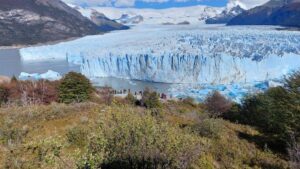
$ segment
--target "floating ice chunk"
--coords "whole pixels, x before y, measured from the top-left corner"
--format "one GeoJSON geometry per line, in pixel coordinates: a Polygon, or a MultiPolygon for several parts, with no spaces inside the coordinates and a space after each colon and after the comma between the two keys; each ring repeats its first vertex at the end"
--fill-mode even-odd
{"type": "Polygon", "coordinates": [[[259,82],[245,83],[235,83],[223,85],[221,84],[216,85],[206,84],[197,86],[190,84],[184,84],[178,85],[176,84],[172,85],[171,89],[168,91],[170,95],[177,97],[183,98],[187,97],[191,97],[195,99],[200,102],[204,101],[207,97],[210,94],[215,91],[217,91],[229,99],[238,103],[240,103],[244,97],[250,94],[262,92],[267,90],[269,87],[274,86],[282,85],[281,83],[272,81],[257,81],[259,82]]]}
{"type": "Polygon", "coordinates": [[[21,80],[39,80],[43,79],[44,80],[48,80],[53,81],[61,79],[62,77],[59,73],[51,70],[49,70],[45,73],[39,74],[38,73],[34,73],[30,74],[31,73],[22,72],[20,73],[19,78],[21,80]]]}
{"type": "Polygon", "coordinates": [[[41,78],[40,74],[36,73],[32,73],[32,74],[24,72],[21,72],[19,76],[19,79],[22,80],[37,80],[41,79],[41,78]]]}
{"type": "Polygon", "coordinates": [[[60,73],[51,70],[48,70],[47,72],[40,75],[41,79],[50,80],[52,81],[59,80],[63,77],[59,74],[60,73]]]}

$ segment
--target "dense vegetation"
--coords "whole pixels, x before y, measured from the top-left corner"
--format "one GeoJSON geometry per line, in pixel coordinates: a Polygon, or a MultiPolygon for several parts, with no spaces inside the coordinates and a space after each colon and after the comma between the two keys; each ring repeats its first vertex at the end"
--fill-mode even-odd
{"type": "Polygon", "coordinates": [[[254,95],[249,96],[244,99],[242,105],[227,113],[224,117],[232,121],[237,121],[241,123],[246,124],[257,127],[261,132],[263,132],[272,147],[273,146],[276,150],[285,151],[294,139],[300,141],[300,72],[297,72],[285,80],[285,84],[283,87],[279,87],[271,88],[264,93],[261,93],[254,95]]]}
{"type": "Polygon", "coordinates": [[[110,169],[177,169],[251,168],[272,169],[299,168],[299,100],[300,74],[296,73],[287,79],[284,87],[272,88],[265,92],[246,97],[240,105],[232,103],[218,93],[212,93],[204,103],[195,103],[190,97],[180,101],[169,100],[161,102],[156,92],[146,90],[141,100],[137,100],[131,93],[125,98],[118,98],[111,95],[108,88],[95,92],[87,79],[78,74],[70,73],[60,81],[54,82],[43,81],[33,82],[24,82],[15,80],[8,84],[0,84],[0,101],[3,105],[0,109],[0,168],[68,168],[91,169],[97,168],[110,169]]]}
{"type": "Polygon", "coordinates": [[[0,84],[0,103],[8,105],[20,105],[45,104],[49,104],[53,102],[70,103],[75,103],[87,101],[90,99],[93,93],[94,89],[91,84],[89,80],[84,76],[78,73],[72,72],[66,74],[62,80],[53,82],[45,80],[33,81],[19,81],[13,78],[10,83],[0,84]]]}

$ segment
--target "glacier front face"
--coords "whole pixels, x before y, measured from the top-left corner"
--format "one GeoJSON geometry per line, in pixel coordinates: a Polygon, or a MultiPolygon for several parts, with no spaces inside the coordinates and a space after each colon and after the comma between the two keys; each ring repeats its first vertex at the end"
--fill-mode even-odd
{"type": "Polygon", "coordinates": [[[138,26],[126,31],[118,31],[103,35],[91,36],[68,42],[64,42],[54,45],[25,48],[20,50],[23,61],[56,60],[66,59],[71,63],[79,64],[81,67],[81,72],[90,78],[97,77],[114,77],[158,82],[173,83],[221,84],[240,83],[246,83],[280,78],[291,71],[296,70],[300,68],[300,32],[292,31],[278,31],[273,27],[226,27],[222,25],[206,25],[198,26],[192,25],[154,26],[138,26]]]}

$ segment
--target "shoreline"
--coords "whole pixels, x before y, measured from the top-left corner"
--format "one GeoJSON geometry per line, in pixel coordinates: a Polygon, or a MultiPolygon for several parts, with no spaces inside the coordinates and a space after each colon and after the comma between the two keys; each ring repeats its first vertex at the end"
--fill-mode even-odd
{"type": "MultiPolygon", "coordinates": [[[[67,42],[75,40],[81,38],[86,37],[84,36],[82,37],[74,37],[61,40],[56,41],[52,41],[41,43],[26,45],[21,45],[5,46],[0,46],[0,50],[11,49],[18,49],[32,47],[37,47],[47,45],[53,45],[63,42],[67,42]]],[[[91,35],[86,35],[89,36],[91,35]]]]}

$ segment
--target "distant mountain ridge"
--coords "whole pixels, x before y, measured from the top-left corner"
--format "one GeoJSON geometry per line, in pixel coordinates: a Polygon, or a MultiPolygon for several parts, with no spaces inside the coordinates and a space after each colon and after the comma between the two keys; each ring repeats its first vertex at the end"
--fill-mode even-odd
{"type": "Polygon", "coordinates": [[[129,29],[129,27],[119,23],[106,17],[103,13],[98,12],[95,10],[94,9],[91,13],[90,20],[98,26],[101,30],[105,31],[118,30],[129,29]]]}
{"type": "Polygon", "coordinates": [[[0,46],[22,45],[26,45],[54,41],[63,40],[69,38],[98,34],[104,32],[100,27],[87,18],[81,15],[81,13],[65,4],[65,3],[59,0],[0,0],[0,46]]]}
{"type": "Polygon", "coordinates": [[[219,14],[216,16],[215,17],[206,19],[205,22],[207,24],[225,24],[227,23],[233,18],[245,11],[245,9],[241,8],[239,5],[231,8],[229,8],[225,9],[221,14],[219,14]]]}
{"type": "Polygon", "coordinates": [[[148,24],[163,24],[167,23],[174,24],[186,22],[193,24],[198,24],[202,23],[205,19],[213,17],[220,13],[225,8],[217,7],[213,7],[205,6],[197,5],[199,6],[183,7],[178,8],[154,9],[125,8],[107,7],[88,7],[84,8],[79,6],[77,10],[83,15],[87,17],[91,17],[91,11],[97,11],[100,13],[102,13],[109,18],[118,22],[127,25],[148,24]]]}
{"type": "Polygon", "coordinates": [[[300,0],[271,0],[265,4],[254,8],[244,12],[237,16],[228,22],[228,25],[277,25],[293,27],[300,27],[300,0]]]}

